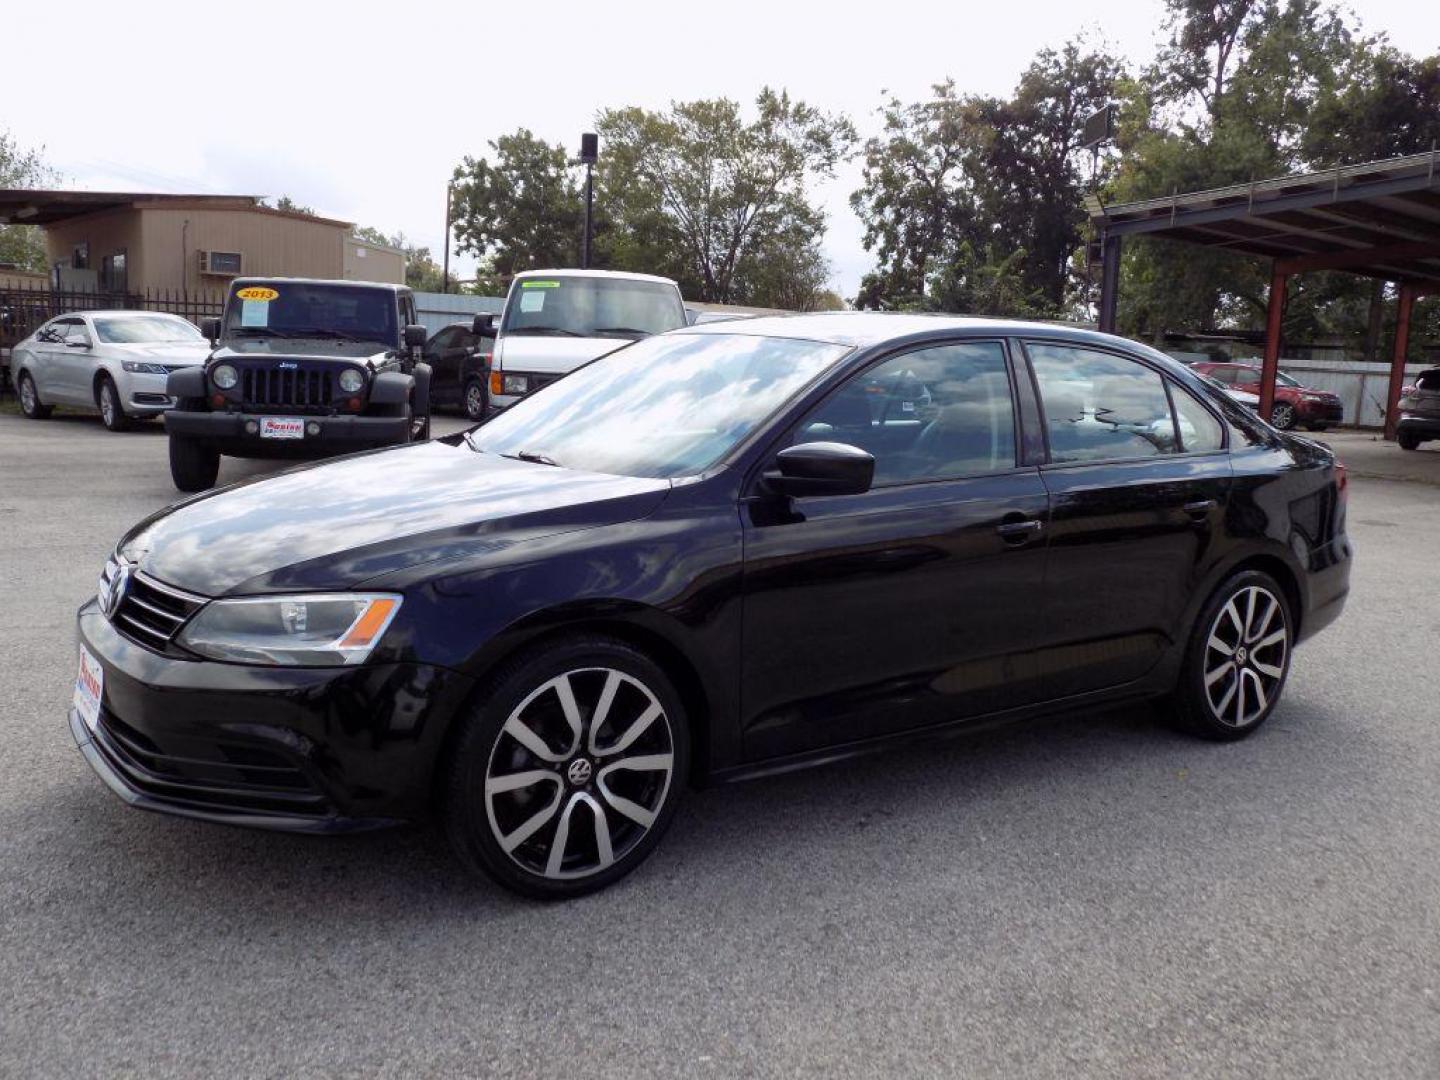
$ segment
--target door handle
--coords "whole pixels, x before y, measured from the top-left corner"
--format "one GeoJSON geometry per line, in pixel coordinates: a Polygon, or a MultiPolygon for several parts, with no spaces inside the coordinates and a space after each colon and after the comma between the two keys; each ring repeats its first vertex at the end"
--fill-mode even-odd
{"type": "Polygon", "coordinates": [[[996,531],[1006,542],[1015,544],[1022,543],[1040,532],[1044,524],[1038,520],[1031,519],[1029,520],[1007,522],[997,526],[996,531]]]}
{"type": "Polygon", "coordinates": [[[1183,509],[1186,514],[1197,520],[1202,520],[1208,517],[1209,513],[1217,504],[1216,499],[1205,499],[1184,504],[1183,509]]]}

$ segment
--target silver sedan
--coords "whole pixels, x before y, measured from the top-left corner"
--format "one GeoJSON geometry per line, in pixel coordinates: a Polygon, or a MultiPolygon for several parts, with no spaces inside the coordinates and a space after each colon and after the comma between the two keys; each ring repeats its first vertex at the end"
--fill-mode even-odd
{"type": "Polygon", "coordinates": [[[55,405],[95,409],[112,432],[125,429],[134,420],[157,416],[174,403],[165,393],[169,371],[204,363],[211,346],[195,326],[180,317],[164,313],[133,311],[86,311],[54,317],[16,345],[10,361],[24,415],[37,419],[47,418],[55,405]]]}

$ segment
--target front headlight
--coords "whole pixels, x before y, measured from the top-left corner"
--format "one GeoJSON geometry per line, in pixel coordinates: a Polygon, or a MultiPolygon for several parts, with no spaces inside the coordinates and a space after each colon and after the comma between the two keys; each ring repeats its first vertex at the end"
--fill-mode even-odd
{"type": "Polygon", "coordinates": [[[122,362],[123,370],[129,373],[140,373],[160,375],[168,375],[168,369],[162,364],[126,360],[122,362]]]}
{"type": "Polygon", "coordinates": [[[398,612],[402,598],[393,594],[345,594],[313,594],[211,601],[176,637],[177,644],[198,654],[215,659],[243,663],[300,666],[331,666],[363,663],[398,612]]]}
{"type": "Polygon", "coordinates": [[[528,378],[523,375],[503,374],[503,393],[507,395],[525,395],[528,391],[528,378]]]}
{"type": "Polygon", "coordinates": [[[211,377],[215,385],[222,390],[229,390],[236,386],[238,379],[238,372],[232,365],[222,364],[213,370],[211,377]]]}
{"type": "Polygon", "coordinates": [[[364,377],[358,369],[348,368],[339,373],[338,382],[341,390],[347,393],[353,393],[361,389],[364,384],[364,377]]]}

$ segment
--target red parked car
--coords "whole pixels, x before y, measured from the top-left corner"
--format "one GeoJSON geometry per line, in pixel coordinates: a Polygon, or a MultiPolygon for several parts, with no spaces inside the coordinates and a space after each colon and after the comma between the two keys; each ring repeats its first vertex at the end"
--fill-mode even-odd
{"type": "MultiPolygon", "coordinates": [[[[1275,401],[1270,422],[1276,429],[1287,430],[1299,424],[1313,431],[1322,431],[1331,425],[1343,422],[1344,412],[1341,399],[1333,393],[1307,388],[1285,372],[1277,372],[1275,401]]],[[[1231,389],[1260,395],[1260,366],[1238,363],[1198,362],[1192,365],[1193,369],[1207,375],[1231,389]]]]}

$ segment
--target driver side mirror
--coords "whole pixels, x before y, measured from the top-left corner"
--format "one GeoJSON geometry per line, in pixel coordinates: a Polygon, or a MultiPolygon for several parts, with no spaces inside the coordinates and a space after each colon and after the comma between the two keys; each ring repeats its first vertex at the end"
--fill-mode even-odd
{"type": "Polygon", "coordinates": [[[411,348],[423,348],[428,336],[426,328],[420,324],[409,324],[404,327],[403,336],[404,344],[411,348]]]}
{"type": "Polygon", "coordinates": [[[221,319],[216,316],[207,316],[201,320],[200,328],[202,333],[213,345],[218,339],[220,335],[221,319]]]}
{"type": "Polygon", "coordinates": [[[871,488],[876,461],[870,453],[852,445],[833,442],[810,442],[789,447],[776,454],[775,468],[764,473],[764,486],[772,492],[789,497],[863,494],[871,488]]]}
{"type": "Polygon", "coordinates": [[[472,332],[477,336],[493,336],[494,317],[493,313],[479,313],[474,316],[472,327],[472,332]]]}

